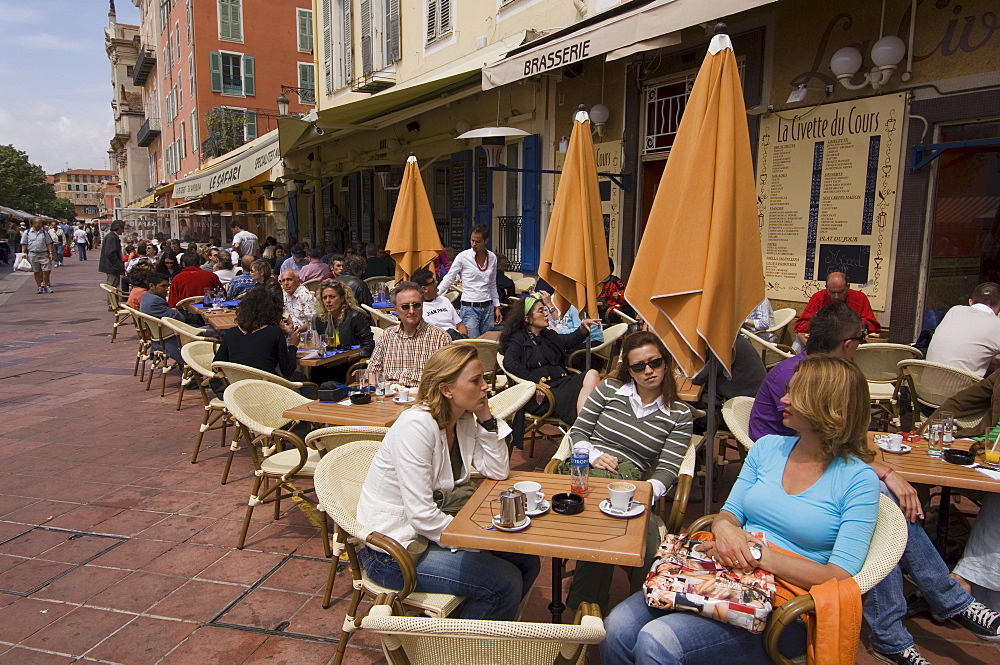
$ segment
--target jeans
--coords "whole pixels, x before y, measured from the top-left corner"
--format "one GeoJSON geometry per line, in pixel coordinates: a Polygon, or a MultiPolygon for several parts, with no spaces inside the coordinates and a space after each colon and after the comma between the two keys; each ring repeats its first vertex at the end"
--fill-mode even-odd
{"type": "Polygon", "coordinates": [[[462,304],[459,314],[461,321],[468,327],[468,338],[477,338],[484,333],[493,330],[495,319],[494,309],[492,304],[482,307],[472,307],[462,304]]]}
{"type": "Polygon", "coordinates": [[[80,261],[87,261],[87,243],[76,242],[78,257],[80,261]]]}
{"type": "Polygon", "coordinates": [[[906,572],[925,598],[934,616],[939,620],[951,618],[962,611],[974,600],[949,574],[949,569],[936,550],[920,523],[908,523],[908,540],[899,564],[878,584],[869,591],[864,600],[864,617],[870,628],[870,646],[881,653],[898,653],[914,645],[913,638],[903,625],[902,621],[907,610],[903,586],[903,573],[906,572]]]}
{"type": "MultiPolygon", "coordinates": [[[[743,665],[767,665],[772,662],[764,650],[762,636],[691,612],[653,609],[647,606],[643,593],[639,592],[629,597],[614,609],[605,621],[607,637],[600,647],[602,665],[688,665],[728,663],[739,663],[743,665]]],[[[778,649],[790,658],[804,653],[806,633],[802,621],[797,621],[783,630],[778,649]]]]}
{"type": "MultiPolygon", "coordinates": [[[[454,552],[432,542],[416,560],[417,580],[416,591],[453,594],[467,598],[451,617],[455,618],[505,620],[514,620],[520,601],[531,587],[541,567],[538,556],[500,552],[458,550],[454,552]]],[[[365,547],[359,553],[362,565],[372,580],[383,586],[398,589],[402,588],[403,580],[399,567],[390,555],[365,547]]]]}
{"type": "Polygon", "coordinates": [[[63,243],[54,243],[53,247],[55,255],[54,265],[60,265],[63,260],[63,243]]]}

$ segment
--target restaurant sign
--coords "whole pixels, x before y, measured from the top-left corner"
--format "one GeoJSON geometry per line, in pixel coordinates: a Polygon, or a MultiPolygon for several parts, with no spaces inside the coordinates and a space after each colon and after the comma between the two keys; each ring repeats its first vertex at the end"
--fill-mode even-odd
{"type": "Polygon", "coordinates": [[[179,180],[175,182],[172,196],[176,198],[187,197],[197,197],[245,182],[270,169],[281,161],[277,131],[273,131],[263,142],[211,168],[179,180]]]}
{"type": "Polygon", "coordinates": [[[767,295],[774,299],[804,302],[823,285],[829,272],[843,272],[856,289],[862,286],[876,311],[885,311],[889,251],[891,247],[906,96],[901,93],[820,106],[795,112],[774,113],[762,118],[758,151],[757,202],[767,295]]]}

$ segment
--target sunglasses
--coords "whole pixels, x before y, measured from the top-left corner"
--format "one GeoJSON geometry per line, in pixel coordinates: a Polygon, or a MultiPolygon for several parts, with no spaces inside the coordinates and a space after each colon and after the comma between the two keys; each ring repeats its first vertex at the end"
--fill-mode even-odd
{"type": "Polygon", "coordinates": [[[631,364],[628,366],[630,370],[635,373],[643,372],[647,366],[651,369],[658,369],[664,366],[665,362],[664,358],[658,357],[645,362],[639,362],[631,364]]]}
{"type": "Polygon", "coordinates": [[[863,334],[856,337],[852,337],[846,338],[842,341],[856,341],[860,344],[867,342],[867,338],[865,334],[863,334]]]}
{"type": "Polygon", "coordinates": [[[422,303],[405,303],[397,305],[397,308],[403,311],[417,310],[422,309],[422,303]]]}

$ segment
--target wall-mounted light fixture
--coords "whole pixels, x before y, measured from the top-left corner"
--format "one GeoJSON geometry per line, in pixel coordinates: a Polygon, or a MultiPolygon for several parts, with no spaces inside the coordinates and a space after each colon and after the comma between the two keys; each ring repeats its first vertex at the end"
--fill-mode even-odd
{"type": "Polygon", "coordinates": [[[608,120],[610,116],[610,110],[602,103],[592,105],[589,115],[595,132],[599,138],[603,138],[608,120]]]}
{"type": "Polygon", "coordinates": [[[870,71],[864,73],[862,83],[853,83],[851,79],[860,70],[863,60],[861,52],[853,46],[844,47],[835,52],[831,58],[830,67],[840,83],[846,88],[852,90],[860,90],[869,84],[877,92],[888,83],[905,54],[906,50],[905,43],[898,37],[890,35],[877,40],[871,49],[871,58],[874,65],[870,71]]]}
{"type": "Polygon", "coordinates": [[[558,152],[562,154],[567,153],[569,144],[569,140],[568,136],[562,136],[558,144],[558,152]]]}

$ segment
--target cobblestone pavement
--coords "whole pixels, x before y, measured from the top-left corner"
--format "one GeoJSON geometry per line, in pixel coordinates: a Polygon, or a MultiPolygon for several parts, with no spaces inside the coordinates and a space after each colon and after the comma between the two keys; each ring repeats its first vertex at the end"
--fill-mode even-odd
{"type": "MultiPolygon", "coordinates": [[[[316,529],[290,501],[281,519],[274,521],[270,510],[257,510],[244,551],[235,549],[252,477],[249,459],[237,457],[228,485],[219,484],[226,453],[209,434],[197,464],[188,462],[202,414],[199,397],[189,392],[180,411],[176,411],[177,375],[168,376],[166,398],[145,388],[133,374],[136,345],[131,327],[123,327],[115,344],[110,344],[110,316],[98,285],[97,261],[77,262],[74,258],[53,272],[54,294],[36,295],[30,275],[4,273],[0,285],[0,531],[0,665],[93,662],[133,665],[269,663],[295,665],[327,663],[333,656],[350,589],[348,573],[338,576],[333,607],[323,611],[319,602],[328,567],[316,529]]],[[[965,631],[920,619],[910,623],[921,647],[935,663],[1000,663],[998,648],[973,641],[965,631]]],[[[548,621],[549,576],[546,564],[521,611],[525,620],[548,621]]],[[[355,664],[384,662],[376,640],[360,632],[352,638],[345,662],[355,664]]],[[[518,469],[541,469],[553,447],[540,445],[531,459],[518,453],[512,463],[518,469]]],[[[626,591],[619,577],[616,600],[626,591]]],[[[859,662],[875,662],[863,654],[859,662]]]]}

